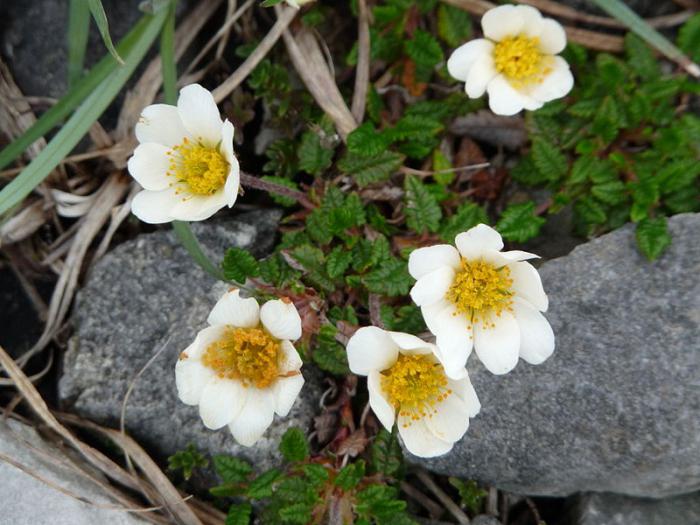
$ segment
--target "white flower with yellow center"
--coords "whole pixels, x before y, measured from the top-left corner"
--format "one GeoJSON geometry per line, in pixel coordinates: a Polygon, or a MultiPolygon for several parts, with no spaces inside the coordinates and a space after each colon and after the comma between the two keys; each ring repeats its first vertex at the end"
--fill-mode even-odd
{"type": "Polygon", "coordinates": [[[437,352],[436,346],[409,334],[386,331],[374,326],[360,328],[347,343],[347,355],[351,371],[357,374],[367,376],[370,406],[383,426],[390,431],[397,422],[399,433],[406,447],[412,454],[422,457],[434,457],[449,452],[455,442],[462,438],[468,428],[470,418],[475,416],[480,410],[480,403],[464,368],[449,378],[436,356],[437,352]]]}
{"type": "Polygon", "coordinates": [[[410,253],[408,268],[411,275],[417,280],[410,293],[413,300],[420,307],[427,326],[436,337],[438,356],[450,377],[459,376],[473,347],[487,369],[495,374],[505,374],[515,367],[520,356],[530,364],[540,364],[552,354],[555,342],[553,331],[542,313],[548,309],[548,301],[537,270],[526,261],[538,256],[522,251],[501,251],[504,245],[500,234],[488,226],[481,224],[455,237],[456,248],[451,245],[437,245],[417,249],[410,253]]]}
{"type": "Polygon", "coordinates": [[[573,77],[566,61],[557,55],[566,48],[566,34],[561,25],[553,19],[543,18],[537,9],[526,5],[502,5],[489,10],[482,17],[481,24],[485,38],[472,40],[456,49],[449,58],[447,65],[449,73],[455,78],[465,82],[465,90],[469,97],[478,98],[488,91],[490,108],[494,113],[502,115],[513,115],[524,109],[537,110],[546,102],[565,96],[573,88],[573,77]]]}
{"type": "Polygon", "coordinates": [[[241,445],[252,446],[272,423],[274,414],[284,417],[289,413],[304,383],[300,370],[302,362],[291,341],[298,339],[302,332],[300,316],[292,303],[285,299],[268,301],[260,308],[255,298],[241,298],[238,290],[232,290],[224,295],[215,305],[208,318],[209,326],[198,333],[194,342],[182,352],[176,366],[176,384],[180,400],[188,405],[199,406],[199,413],[206,427],[215,430],[227,425],[235,438],[241,445]]]}
{"type": "Polygon", "coordinates": [[[135,128],[136,137],[140,143],[127,163],[129,172],[144,189],[135,196],[132,203],[132,212],[141,220],[148,223],[163,223],[175,220],[196,221],[207,219],[227,204],[231,208],[237,198],[240,182],[239,165],[233,151],[234,126],[227,120],[222,122],[217,106],[211,93],[196,83],[182,89],[176,106],[156,103],[144,109],[135,128]]]}

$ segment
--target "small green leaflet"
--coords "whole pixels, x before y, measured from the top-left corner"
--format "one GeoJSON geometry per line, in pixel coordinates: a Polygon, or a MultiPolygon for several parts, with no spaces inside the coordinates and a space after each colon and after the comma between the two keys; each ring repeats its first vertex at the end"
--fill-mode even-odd
{"type": "Polygon", "coordinates": [[[543,218],[534,215],[535,207],[534,202],[530,201],[525,203],[512,205],[508,206],[497,223],[496,228],[504,238],[510,241],[520,242],[524,242],[536,236],[545,221],[543,218]]]}
{"type": "Polygon", "coordinates": [[[235,247],[227,250],[222,265],[223,272],[226,279],[232,281],[243,284],[247,278],[258,277],[260,274],[260,268],[259,264],[253,256],[245,249],[235,247]]]}
{"type": "Polygon", "coordinates": [[[656,218],[647,218],[643,219],[638,223],[636,231],[636,239],[641,252],[650,260],[654,260],[659,257],[664,250],[671,244],[671,237],[667,228],[667,221],[665,217],[660,217],[656,218]]]}

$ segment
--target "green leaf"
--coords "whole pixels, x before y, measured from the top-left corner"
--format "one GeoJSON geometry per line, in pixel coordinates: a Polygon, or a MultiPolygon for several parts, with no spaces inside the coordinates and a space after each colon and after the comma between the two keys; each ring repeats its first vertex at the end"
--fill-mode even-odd
{"type": "Polygon", "coordinates": [[[542,176],[548,180],[553,182],[562,178],[566,173],[568,169],[567,159],[558,148],[543,138],[538,137],[534,139],[532,149],[532,159],[535,166],[542,176]]]}
{"type": "Polygon", "coordinates": [[[388,180],[391,175],[397,171],[404,161],[404,157],[397,153],[389,151],[383,151],[383,152],[369,157],[348,152],[338,163],[338,168],[344,173],[352,175],[358,186],[364,187],[370,184],[388,180]]]}
{"type": "Polygon", "coordinates": [[[260,268],[257,261],[250,252],[241,248],[235,247],[227,250],[222,265],[223,272],[226,279],[232,281],[242,284],[249,278],[259,277],[260,273],[260,268]]]}
{"type": "Polygon", "coordinates": [[[303,465],[302,469],[307,477],[314,487],[320,486],[328,480],[329,476],[328,470],[323,466],[319,464],[310,463],[310,464],[303,465]]]}
{"type": "Polygon", "coordinates": [[[417,233],[434,232],[438,229],[442,216],[442,212],[436,198],[428,191],[426,187],[418,177],[407,175],[404,184],[405,195],[404,200],[405,204],[406,222],[409,228],[417,233]]]}
{"type": "Polygon", "coordinates": [[[496,226],[496,228],[504,238],[510,241],[520,242],[524,242],[538,235],[541,227],[545,221],[544,219],[535,215],[535,206],[534,202],[530,201],[525,203],[510,205],[503,212],[496,226]]]}
{"type": "Polygon", "coordinates": [[[590,197],[585,197],[578,200],[574,206],[574,209],[577,215],[585,222],[591,224],[601,224],[605,222],[607,217],[604,209],[590,197]]]}
{"type": "Polygon", "coordinates": [[[0,191],[0,216],[23,200],[71,151],[116,96],[143,58],[157,36],[168,12],[162,10],[152,16],[145,15],[143,21],[139,24],[133,39],[124,46],[125,65],[116,69],[110,74],[86,97],[73,115],[36,158],[16,177],[0,191]]]}
{"type": "Polygon", "coordinates": [[[284,523],[291,523],[301,525],[305,525],[310,523],[314,506],[307,503],[294,503],[281,508],[278,512],[284,523]]]}
{"type": "Polygon", "coordinates": [[[661,74],[658,63],[650,47],[637,36],[633,33],[628,33],[625,37],[625,47],[631,68],[644,80],[652,79],[657,77],[661,74]]]}
{"type": "Polygon", "coordinates": [[[642,219],[637,225],[636,234],[637,243],[641,252],[650,260],[654,260],[659,257],[664,250],[671,244],[671,237],[667,228],[667,221],[665,217],[658,217],[653,219],[649,218],[642,219]]]}
{"type": "Polygon", "coordinates": [[[184,479],[188,481],[191,477],[194,469],[199,467],[203,468],[208,466],[208,460],[196,449],[194,445],[190,443],[185,450],[179,451],[168,458],[168,468],[173,471],[182,470],[184,479]]]}
{"type": "Polygon", "coordinates": [[[318,134],[313,131],[307,131],[302,136],[301,143],[298,150],[299,164],[299,168],[313,175],[319,175],[329,168],[332,162],[334,150],[324,147],[318,134]]]}
{"type": "Polygon", "coordinates": [[[373,471],[381,473],[386,476],[393,477],[399,477],[401,471],[403,466],[403,456],[401,447],[398,441],[396,431],[390,432],[382,428],[376,435],[371,448],[371,466],[373,471]]]}
{"type": "Polygon", "coordinates": [[[417,71],[425,79],[429,78],[429,74],[438,64],[444,60],[443,52],[437,40],[429,33],[421,29],[416,29],[412,39],[406,41],[404,45],[406,54],[415,62],[417,71]]]}
{"type": "Polygon", "coordinates": [[[611,205],[619,204],[625,200],[626,196],[626,189],[624,183],[618,180],[593,185],[591,188],[591,194],[602,202],[611,205]]]}
{"type": "MultiPolygon", "coordinates": [[[[293,181],[283,177],[266,175],[261,177],[262,180],[283,186],[295,190],[299,190],[298,185],[293,181]]],[[[298,203],[295,199],[283,195],[270,192],[269,194],[271,199],[276,203],[288,207],[294,206],[298,203]]]]}
{"type": "Polygon", "coordinates": [[[214,467],[217,473],[221,478],[224,483],[241,483],[246,481],[252,472],[252,468],[250,464],[243,460],[229,455],[216,455],[213,457],[214,467]]]}
{"type": "Polygon", "coordinates": [[[257,499],[267,498],[273,495],[273,484],[279,479],[282,474],[279,470],[273,468],[262,474],[250,483],[247,492],[248,498],[257,499]]]}
{"type": "Polygon", "coordinates": [[[69,7],[68,36],[68,80],[69,88],[73,89],[77,81],[83,76],[84,60],[89,33],[90,19],[90,13],[88,3],[84,0],[70,0],[69,7]]]}
{"type": "Polygon", "coordinates": [[[449,47],[456,48],[471,38],[472,32],[472,24],[470,16],[466,11],[447,4],[440,4],[437,11],[438,34],[449,47]]]}
{"type": "Polygon", "coordinates": [[[326,266],[328,274],[331,278],[337,278],[343,275],[349,267],[352,261],[352,253],[343,249],[343,247],[339,246],[331,251],[327,258],[326,266]]]}
{"type": "Polygon", "coordinates": [[[480,223],[488,223],[488,217],[483,207],[471,202],[466,202],[460,205],[452,216],[448,217],[439,230],[440,236],[443,240],[450,243],[454,242],[455,237],[460,233],[464,232],[480,223]]]}
{"type": "Polygon", "coordinates": [[[291,280],[296,279],[301,275],[289,266],[282,256],[278,254],[274,254],[266,259],[259,262],[260,274],[263,280],[268,283],[278,287],[282,287],[286,283],[291,280]]]}
{"type": "Polygon", "coordinates": [[[465,482],[457,478],[451,477],[447,479],[451,485],[457,489],[461,500],[461,504],[469,510],[471,514],[479,514],[483,507],[485,501],[488,495],[487,491],[479,487],[475,481],[471,480],[465,482]]]}
{"type": "Polygon", "coordinates": [[[285,432],[281,439],[279,447],[280,452],[287,462],[297,462],[302,461],[308,457],[310,452],[306,437],[302,431],[298,428],[292,427],[285,432]]]}
{"type": "Polygon", "coordinates": [[[317,345],[313,352],[312,357],[313,361],[323,370],[336,375],[345,375],[350,373],[345,350],[335,339],[336,329],[334,326],[326,324],[320,328],[317,338],[317,345]]]}
{"type": "Polygon", "coordinates": [[[366,274],[363,279],[363,283],[370,292],[391,296],[395,296],[406,295],[412,283],[412,279],[408,273],[406,262],[393,258],[381,263],[378,268],[366,274]]]}
{"type": "Polygon", "coordinates": [[[368,157],[376,156],[385,151],[391,142],[391,138],[376,129],[374,125],[370,122],[365,122],[350,133],[347,138],[347,145],[348,151],[359,156],[368,157]]]}
{"type": "Polygon", "coordinates": [[[363,460],[359,460],[354,463],[349,464],[342,468],[335,479],[334,484],[346,491],[348,491],[357,486],[365,475],[365,463],[363,460]]]}
{"type": "Polygon", "coordinates": [[[225,525],[249,525],[252,512],[252,506],[248,503],[242,503],[240,504],[234,504],[230,506],[225,521],[225,525]]]}
{"type": "Polygon", "coordinates": [[[700,61],[700,13],[697,13],[685,22],[678,32],[677,43],[680,48],[690,56],[693,61],[700,61]]]}
{"type": "Polygon", "coordinates": [[[87,0],[90,11],[97,26],[103,41],[108,51],[123,66],[124,62],[115,48],[110,35],[108,21],[101,0],[87,0]]]}
{"type": "Polygon", "coordinates": [[[380,312],[381,319],[389,330],[410,333],[419,333],[427,330],[423,318],[422,314],[420,309],[414,305],[408,305],[402,306],[396,309],[388,305],[382,305],[380,312]]]}
{"type": "Polygon", "coordinates": [[[658,186],[664,195],[671,194],[683,188],[691,185],[697,180],[700,173],[700,161],[695,158],[684,158],[679,160],[668,163],[661,168],[657,174],[658,186]]]}

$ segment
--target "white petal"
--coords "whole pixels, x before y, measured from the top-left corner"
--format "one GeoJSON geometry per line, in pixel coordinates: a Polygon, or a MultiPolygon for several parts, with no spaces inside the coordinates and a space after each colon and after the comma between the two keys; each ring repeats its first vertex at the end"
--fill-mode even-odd
{"type": "Polygon", "coordinates": [[[484,55],[475,61],[470,70],[465,85],[465,91],[470,98],[477,98],[482,96],[486,90],[490,82],[498,75],[492,55],[484,55]]]}
{"type": "Polygon", "coordinates": [[[215,147],[221,140],[222,122],[218,108],[211,93],[197,84],[191,84],[181,89],[177,104],[177,109],[184,126],[189,132],[195,141],[200,141],[208,147],[215,147]]]}
{"type": "Polygon", "coordinates": [[[449,74],[456,79],[462,81],[466,81],[472,66],[476,60],[485,55],[492,55],[494,44],[486,39],[476,39],[468,42],[455,49],[447,61],[447,66],[449,74]]]}
{"type": "Polygon", "coordinates": [[[498,75],[488,84],[487,89],[489,96],[489,105],[491,110],[498,115],[511,116],[516,114],[524,109],[532,110],[539,109],[543,103],[533,99],[514,88],[506,79],[503,75],[498,75]]]}
{"type": "Polygon", "coordinates": [[[448,379],[448,385],[453,391],[465,404],[467,408],[469,417],[472,418],[476,416],[479,412],[481,407],[480,402],[468,376],[465,376],[464,378],[457,380],[448,379]]]}
{"type": "Polygon", "coordinates": [[[350,369],[353,373],[361,375],[368,375],[370,371],[375,370],[379,371],[387,369],[396,362],[398,355],[398,347],[386,331],[374,326],[369,326],[358,329],[349,340],[346,346],[348,361],[350,369]]]}
{"type": "Polygon", "coordinates": [[[523,261],[537,258],[541,258],[538,255],[531,253],[519,250],[513,250],[505,252],[500,252],[501,256],[512,261],[523,261]]]}
{"type": "Polygon", "coordinates": [[[469,424],[469,410],[464,401],[456,395],[452,394],[434,407],[435,411],[425,418],[425,424],[434,436],[444,441],[453,443],[461,439],[467,431],[469,424]]]}
{"type": "Polygon", "coordinates": [[[185,137],[190,137],[182,122],[176,107],[164,104],[155,104],[147,107],[143,110],[139,119],[135,127],[135,133],[136,137],[140,143],[157,143],[168,147],[172,147],[182,143],[185,137]]]}
{"type": "Polygon", "coordinates": [[[201,221],[209,218],[226,205],[226,196],[224,190],[220,190],[212,195],[200,195],[180,194],[176,200],[171,212],[174,219],[186,221],[201,221]]]}
{"type": "Polygon", "coordinates": [[[408,265],[408,271],[414,279],[419,279],[435,270],[444,266],[448,266],[454,269],[458,269],[460,264],[460,259],[459,254],[453,246],[445,244],[440,244],[414,250],[410,253],[408,265]]]}
{"type": "Polygon", "coordinates": [[[539,273],[532,265],[526,262],[516,262],[508,265],[513,283],[511,289],[518,296],[526,300],[534,307],[543,312],[548,309],[548,298],[544,291],[539,273]]]}
{"type": "Polygon", "coordinates": [[[229,164],[229,172],[224,187],[224,191],[226,203],[229,207],[233,206],[239,194],[240,182],[240,167],[237,159],[233,151],[233,147],[234,127],[227,119],[223,124],[221,131],[221,140],[220,151],[229,164]]]}
{"type": "Polygon", "coordinates": [[[519,33],[529,37],[538,37],[542,31],[543,19],[540,11],[533,7],[528,5],[518,5],[516,7],[518,15],[523,19],[523,24],[519,33]]]}
{"type": "Polygon", "coordinates": [[[557,56],[553,57],[552,70],[541,82],[529,91],[529,96],[533,99],[544,102],[564,97],[573,88],[574,80],[568,64],[562,57],[557,56]]]}
{"type": "Polygon", "coordinates": [[[548,18],[542,19],[541,31],[539,35],[539,45],[542,52],[546,54],[555,55],[562,52],[565,49],[567,40],[565,31],[562,26],[556,20],[548,18]]]}
{"type": "Polygon", "coordinates": [[[255,298],[244,298],[240,297],[240,290],[235,289],[224,294],[217,302],[208,316],[207,321],[210,325],[228,325],[241,328],[251,328],[255,327],[259,324],[260,314],[259,316],[260,308],[255,298]]]}
{"type": "Polygon", "coordinates": [[[173,221],[172,210],[179,197],[173,188],[169,188],[164,190],[155,192],[146,190],[139,192],[132,201],[131,206],[131,211],[135,215],[142,221],[151,224],[158,224],[173,221]]]}
{"type": "Polygon", "coordinates": [[[540,312],[533,308],[526,302],[516,297],[513,304],[514,315],[518,323],[520,331],[520,356],[529,363],[535,365],[543,363],[553,353],[555,346],[555,339],[553,331],[549,323],[546,319],[540,312]]]}
{"type": "Polygon", "coordinates": [[[517,364],[519,355],[520,335],[518,324],[513,315],[506,311],[502,311],[500,316],[492,315],[488,320],[496,326],[485,326],[482,321],[475,322],[474,331],[474,347],[479,358],[487,369],[494,374],[501,375],[511,371],[517,364]]]}
{"type": "Polygon", "coordinates": [[[199,404],[204,388],[215,376],[213,371],[200,363],[202,362],[195,360],[179,360],[175,366],[176,386],[179,398],[184,404],[195,406],[199,404]]]}
{"type": "Polygon", "coordinates": [[[158,191],[163,190],[169,187],[170,181],[167,174],[170,165],[169,148],[160,144],[154,143],[145,143],[137,146],[132,157],[129,160],[127,166],[130,174],[145,190],[154,191],[158,191]]]}
{"type": "Polygon", "coordinates": [[[275,402],[274,393],[269,390],[261,390],[254,388],[249,388],[249,396],[243,408],[238,416],[233,422],[229,424],[229,428],[237,442],[244,446],[252,446],[259,440],[273,421],[275,406],[275,402]]]}
{"type": "Polygon", "coordinates": [[[462,257],[468,260],[473,260],[478,259],[484,249],[489,249],[497,251],[501,251],[504,245],[501,235],[494,229],[484,224],[480,224],[464,232],[457,235],[455,239],[455,243],[462,257]]]}
{"type": "Polygon", "coordinates": [[[280,379],[274,384],[275,411],[279,416],[284,417],[288,415],[305,382],[303,377],[300,373],[293,376],[280,379]]]}
{"type": "Polygon", "coordinates": [[[482,29],[485,36],[491,40],[498,41],[509,36],[515,36],[520,33],[524,23],[524,19],[521,13],[516,6],[508,4],[496,7],[486,12],[483,16],[481,20],[482,29]]]}
{"type": "Polygon", "coordinates": [[[193,343],[186,349],[180,355],[181,360],[199,360],[203,352],[213,343],[222,338],[226,330],[225,326],[217,325],[219,326],[209,326],[199,331],[193,343]]]}
{"type": "Polygon", "coordinates": [[[387,332],[396,345],[400,348],[400,353],[407,355],[422,355],[434,353],[434,345],[423,340],[413,335],[401,332],[387,332]]]}
{"type": "Polygon", "coordinates": [[[423,419],[413,421],[408,417],[399,415],[398,422],[399,433],[406,447],[410,453],[416,456],[426,458],[439,456],[447,453],[452,449],[453,443],[444,441],[436,437],[427,427],[423,419]]]}
{"type": "Polygon", "coordinates": [[[443,266],[420,278],[411,289],[410,295],[415,304],[419,306],[432,304],[444,298],[455,278],[455,272],[450,266],[443,266]]]}
{"type": "Polygon", "coordinates": [[[378,371],[374,370],[369,372],[367,380],[367,385],[369,393],[369,398],[370,406],[382,425],[390,432],[395,422],[395,408],[389,402],[382,391],[381,386],[381,376],[378,371]]]}
{"type": "Polygon", "coordinates": [[[293,371],[297,371],[303,366],[303,362],[293,344],[287,340],[283,340],[281,343],[281,354],[279,357],[278,367],[280,374],[285,374],[293,371]]]}
{"type": "Polygon", "coordinates": [[[446,300],[432,305],[421,308],[427,326],[436,337],[436,343],[438,350],[436,355],[445,369],[446,373],[449,377],[458,378],[463,376],[466,363],[472,349],[473,343],[472,329],[465,314],[458,313],[454,305],[446,300]]]}
{"type": "Polygon", "coordinates": [[[248,389],[243,386],[240,382],[233,380],[216,377],[208,383],[203,390],[199,404],[199,412],[203,422],[206,427],[213,430],[219,429],[228,424],[236,418],[241,411],[248,397],[248,389]]]}
{"type": "Polygon", "coordinates": [[[300,338],[302,334],[301,320],[298,312],[292,301],[279,299],[266,302],[260,309],[260,318],[263,325],[270,334],[277,339],[294,341],[300,338]]]}

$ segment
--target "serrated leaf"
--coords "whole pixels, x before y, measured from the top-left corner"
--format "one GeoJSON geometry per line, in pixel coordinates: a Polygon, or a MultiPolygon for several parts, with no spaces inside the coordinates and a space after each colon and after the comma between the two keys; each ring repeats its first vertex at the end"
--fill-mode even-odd
{"type": "Polygon", "coordinates": [[[185,480],[189,480],[191,477],[195,468],[202,467],[206,467],[209,463],[207,459],[196,449],[194,445],[190,443],[185,449],[177,452],[168,458],[168,469],[173,471],[182,470],[183,476],[185,480]]]}
{"type": "Polygon", "coordinates": [[[466,11],[447,4],[440,4],[437,11],[438,35],[451,47],[455,48],[469,40],[472,34],[472,24],[470,15],[466,11]]]}
{"type": "Polygon", "coordinates": [[[366,274],[363,278],[363,283],[370,292],[391,296],[405,295],[408,291],[412,283],[412,279],[408,273],[406,262],[393,258],[381,263],[378,268],[366,274]]]}
{"type": "Polygon", "coordinates": [[[403,464],[403,454],[395,432],[390,432],[382,428],[375,437],[374,441],[371,448],[371,466],[374,472],[379,472],[386,476],[397,477],[401,471],[403,464]]]}
{"type": "Polygon", "coordinates": [[[260,268],[256,259],[245,249],[235,247],[227,250],[222,264],[222,268],[225,278],[228,280],[243,284],[250,277],[258,277],[260,274],[260,268]]]}
{"type": "Polygon", "coordinates": [[[549,181],[557,181],[565,175],[568,169],[567,159],[558,148],[549,142],[539,137],[534,139],[531,153],[533,162],[540,174],[549,181]]]}
{"type": "Polygon", "coordinates": [[[279,450],[287,462],[298,462],[307,458],[310,452],[306,437],[302,431],[298,428],[292,427],[284,433],[280,441],[279,450]]]}
{"type": "Polygon", "coordinates": [[[249,476],[252,472],[252,468],[249,463],[241,459],[232,456],[224,455],[215,455],[213,458],[214,466],[217,473],[225,483],[240,483],[246,481],[249,476]]]}
{"type": "Polygon", "coordinates": [[[301,525],[305,525],[310,523],[313,507],[313,506],[307,503],[291,503],[293,504],[282,507],[278,512],[281,519],[286,523],[291,523],[301,525]]]}
{"type": "Polygon", "coordinates": [[[321,327],[317,339],[317,345],[313,352],[312,357],[313,361],[323,370],[338,375],[344,375],[350,372],[347,360],[347,356],[344,348],[335,339],[336,329],[334,326],[326,324],[321,327]]]}
{"type": "Polygon", "coordinates": [[[452,243],[457,235],[481,223],[488,223],[488,217],[483,207],[471,202],[466,202],[458,207],[454,214],[446,219],[440,228],[439,232],[442,239],[447,242],[452,243]]]}
{"type": "Polygon", "coordinates": [[[700,160],[693,158],[686,158],[668,163],[661,168],[657,175],[658,185],[664,195],[670,194],[684,187],[692,185],[697,179],[700,174],[700,160]]]}
{"type": "Polygon", "coordinates": [[[350,152],[354,154],[366,157],[370,157],[378,155],[384,151],[391,144],[391,139],[385,134],[377,130],[373,124],[369,122],[365,122],[350,133],[347,138],[347,147],[350,152]]]}
{"type": "Polygon", "coordinates": [[[396,172],[403,163],[404,157],[397,153],[389,151],[384,151],[376,155],[368,157],[348,152],[338,163],[338,168],[344,173],[351,175],[360,187],[364,187],[370,184],[388,180],[391,175],[396,172]]]}
{"type": "Polygon", "coordinates": [[[252,506],[248,503],[242,503],[240,504],[234,504],[230,506],[225,521],[225,525],[249,525],[252,512],[252,506]]]}
{"type": "Polygon", "coordinates": [[[301,143],[297,151],[299,162],[299,168],[313,175],[319,175],[327,169],[332,164],[333,150],[324,147],[318,134],[313,131],[307,131],[302,136],[301,143]]]}
{"type": "Polygon", "coordinates": [[[260,499],[270,497],[273,493],[273,484],[280,478],[281,474],[279,470],[273,468],[260,475],[250,483],[247,492],[248,497],[255,499],[260,499]]]}
{"type": "Polygon", "coordinates": [[[584,197],[586,198],[579,199],[574,206],[574,209],[578,216],[585,222],[591,224],[601,224],[605,222],[607,217],[604,209],[590,197],[584,197]]]}
{"type": "Polygon", "coordinates": [[[436,198],[430,193],[422,182],[418,177],[407,175],[404,184],[405,195],[404,200],[405,204],[406,222],[409,228],[417,233],[434,232],[439,228],[442,212],[436,198]]]}
{"type": "Polygon", "coordinates": [[[647,80],[660,76],[659,64],[651,49],[643,40],[633,33],[629,32],[625,37],[625,48],[629,61],[631,67],[642,79],[647,80]]]}
{"type": "Polygon", "coordinates": [[[657,218],[647,218],[643,219],[638,223],[636,231],[636,238],[640,251],[650,260],[654,260],[659,257],[664,250],[671,244],[671,237],[667,228],[667,221],[665,217],[659,217],[657,218]]]}
{"type": "Polygon", "coordinates": [[[329,477],[328,470],[323,466],[319,464],[310,463],[310,464],[303,465],[302,470],[313,486],[317,487],[321,485],[327,481],[329,477]]]}
{"type": "Polygon", "coordinates": [[[518,242],[524,242],[538,235],[540,229],[545,221],[543,218],[539,217],[534,214],[535,208],[534,202],[530,201],[525,203],[510,205],[503,212],[496,226],[496,228],[506,240],[518,242]]]}
{"type": "Polygon", "coordinates": [[[484,502],[488,495],[487,491],[479,487],[475,481],[471,480],[465,482],[457,478],[451,477],[447,479],[451,485],[457,489],[461,500],[461,504],[467,508],[472,514],[478,514],[482,509],[484,502]]]}
{"type": "MultiPolygon", "coordinates": [[[[291,180],[283,177],[266,175],[261,177],[261,180],[284,186],[294,190],[298,190],[297,184],[291,180]]],[[[270,197],[274,202],[283,206],[290,207],[296,205],[297,201],[290,197],[270,192],[270,197]]]]}
{"type": "Polygon", "coordinates": [[[352,261],[352,253],[343,249],[343,247],[339,246],[330,251],[332,252],[327,256],[326,266],[329,277],[334,278],[341,277],[349,267],[352,261]]]}
{"type": "Polygon", "coordinates": [[[417,67],[426,71],[430,71],[438,64],[444,60],[444,55],[439,43],[431,34],[421,29],[416,29],[412,39],[406,41],[404,47],[407,55],[415,62],[417,67]]]}
{"type": "Polygon", "coordinates": [[[348,491],[358,485],[364,476],[365,472],[365,463],[363,460],[359,460],[354,463],[349,464],[342,468],[335,479],[334,484],[346,491],[348,491]]]}
{"type": "Polygon", "coordinates": [[[591,188],[591,194],[602,202],[611,205],[616,205],[624,201],[626,197],[626,191],[625,184],[618,180],[593,185],[591,188]]]}
{"type": "Polygon", "coordinates": [[[700,61],[700,13],[696,13],[682,25],[678,33],[677,42],[678,46],[695,61],[700,61]]]}

